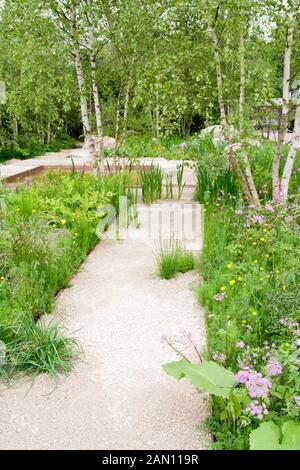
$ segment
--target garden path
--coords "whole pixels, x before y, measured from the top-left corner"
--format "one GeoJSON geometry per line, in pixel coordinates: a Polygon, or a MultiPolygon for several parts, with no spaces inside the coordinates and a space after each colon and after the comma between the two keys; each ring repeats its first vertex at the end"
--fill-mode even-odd
{"type": "MultiPolygon", "coordinates": [[[[154,253],[155,242],[142,237],[118,241],[105,240],[98,244],[71,282],[71,287],[61,292],[57,301],[57,316],[70,333],[77,337],[84,351],[84,360],[79,362],[70,376],[60,378],[56,384],[47,376],[38,376],[34,383],[22,383],[0,392],[1,413],[0,418],[0,449],[163,449],[204,449],[208,440],[197,428],[207,414],[206,396],[198,393],[187,381],[177,382],[165,374],[161,367],[163,363],[177,359],[174,352],[160,342],[161,334],[178,334],[182,329],[192,331],[199,344],[205,345],[205,326],[202,312],[197,302],[193,289],[199,280],[196,270],[169,281],[161,280],[155,276],[156,265],[154,253]]],[[[145,233],[146,216],[141,216],[141,231],[133,229],[133,233],[145,233]]],[[[191,190],[185,189],[185,202],[191,205],[191,190]]],[[[163,212],[168,210],[168,202],[161,202],[160,206],[163,212]]],[[[181,210],[181,202],[175,202],[175,212],[181,210]]]]}

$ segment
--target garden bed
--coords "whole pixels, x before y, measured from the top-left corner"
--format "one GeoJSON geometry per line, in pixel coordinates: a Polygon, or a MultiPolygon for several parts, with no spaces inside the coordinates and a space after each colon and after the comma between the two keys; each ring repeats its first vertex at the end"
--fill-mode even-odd
{"type": "Polygon", "coordinates": [[[201,271],[204,281],[198,292],[200,301],[206,308],[209,358],[235,374],[236,385],[225,399],[215,395],[211,397],[212,415],[208,422],[217,449],[232,449],[265,448],[280,448],[279,439],[272,442],[271,434],[287,433],[282,445],[286,448],[299,448],[299,431],[300,391],[299,368],[300,360],[299,263],[300,255],[298,210],[295,205],[280,207],[268,204],[261,209],[235,209],[221,204],[206,206],[204,251],[201,260],[201,271]],[[294,437],[287,439],[291,432],[294,437]]]}
{"type": "Polygon", "coordinates": [[[85,257],[99,240],[96,231],[101,215],[96,211],[104,204],[112,204],[118,213],[119,196],[126,195],[130,204],[133,196],[129,177],[125,173],[114,176],[96,177],[88,174],[52,172],[43,177],[41,181],[29,179],[13,191],[1,186],[1,190],[0,287],[0,339],[5,352],[5,361],[0,364],[0,375],[7,380],[25,371],[34,374],[45,372],[55,375],[60,372],[69,372],[78,355],[78,348],[74,340],[65,336],[57,325],[42,327],[36,324],[37,319],[52,311],[57,292],[68,285],[70,279],[80,266],[85,257]]]}

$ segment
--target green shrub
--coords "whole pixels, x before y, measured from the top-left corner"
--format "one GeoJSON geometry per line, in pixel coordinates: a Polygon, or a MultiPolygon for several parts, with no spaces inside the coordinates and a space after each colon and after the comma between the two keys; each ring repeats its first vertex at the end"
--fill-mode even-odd
{"type": "Polygon", "coordinates": [[[10,147],[0,149],[0,162],[12,159],[19,159],[23,160],[41,155],[42,155],[46,152],[57,152],[63,149],[69,149],[74,148],[76,144],[76,140],[72,137],[64,134],[62,134],[54,138],[49,144],[43,144],[37,140],[35,136],[28,136],[19,138],[18,144],[10,147]]]}

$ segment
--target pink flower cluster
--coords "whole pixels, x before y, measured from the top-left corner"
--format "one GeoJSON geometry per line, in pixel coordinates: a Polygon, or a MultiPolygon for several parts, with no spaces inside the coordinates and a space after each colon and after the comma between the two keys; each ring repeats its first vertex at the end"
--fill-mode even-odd
{"type": "Polygon", "coordinates": [[[212,355],[212,359],[215,361],[217,361],[223,363],[226,361],[226,356],[223,354],[216,352],[215,351],[212,355]]]}
{"type": "Polygon", "coordinates": [[[274,207],[269,203],[268,202],[265,206],[265,209],[270,212],[274,212],[274,207]]]}
{"type": "Polygon", "coordinates": [[[32,179],[30,177],[26,177],[25,180],[25,186],[30,187],[32,184],[32,179]]]}
{"type": "Polygon", "coordinates": [[[251,217],[251,221],[255,223],[261,224],[265,221],[265,217],[261,215],[257,214],[259,215],[254,215],[251,217]]]}
{"type": "Polygon", "coordinates": [[[267,373],[270,376],[277,376],[281,375],[282,371],[282,366],[277,359],[271,357],[266,367],[267,373]]]}
{"type": "Polygon", "coordinates": [[[262,374],[252,370],[241,370],[234,376],[237,382],[245,385],[251,398],[267,398],[270,389],[272,385],[269,379],[262,376],[262,374]]]}
{"type": "Polygon", "coordinates": [[[299,327],[299,323],[294,321],[289,317],[284,317],[286,318],[282,319],[279,321],[281,325],[289,329],[297,328],[299,327]]]}
{"type": "Polygon", "coordinates": [[[221,302],[225,300],[225,298],[226,294],[223,294],[219,293],[215,295],[214,294],[214,299],[219,302],[221,302]]]}
{"type": "MultiPolygon", "coordinates": [[[[254,367],[257,362],[257,354],[255,351],[251,351],[250,347],[246,346],[245,348],[237,358],[237,363],[240,368],[244,370],[249,370],[254,367]]],[[[240,342],[235,346],[242,350],[241,344],[244,342],[240,342]]]]}
{"type": "Polygon", "coordinates": [[[246,408],[246,412],[248,412],[251,416],[255,416],[256,417],[260,420],[262,420],[264,416],[268,415],[268,411],[266,406],[265,403],[260,404],[258,400],[255,400],[250,403],[250,405],[246,408]]]}

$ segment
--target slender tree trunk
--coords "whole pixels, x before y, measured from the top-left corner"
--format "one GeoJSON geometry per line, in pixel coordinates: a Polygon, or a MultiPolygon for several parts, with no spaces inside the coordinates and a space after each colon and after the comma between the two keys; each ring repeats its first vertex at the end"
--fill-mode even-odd
{"type": "MultiPolygon", "coordinates": [[[[117,159],[118,149],[119,135],[120,115],[120,97],[121,93],[119,92],[117,97],[116,110],[116,118],[115,135],[115,139],[114,158],[114,172],[116,172],[117,166],[117,159]]],[[[123,163],[123,168],[125,165],[123,161],[123,163]]]]}
{"type": "Polygon", "coordinates": [[[249,203],[255,203],[255,202],[249,189],[247,181],[240,167],[236,153],[232,146],[232,139],[228,129],[227,119],[225,109],[225,103],[224,99],[223,90],[221,63],[219,51],[218,39],[214,29],[210,24],[211,33],[214,46],[214,52],[216,67],[217,84],[219,103],[221,122],[221,124],[228,147],[228,152],[232,166],[242,185],[244,195],[249,203]]]}
{"type": "MultiPolygon", "coordinates": [[[[244,35],[244,15],[242,15],[241,24],[240,23],[239,44],[240,68],[240,88],[239,109],[241,126],[240,131],[243,132],[244,117],[245,91],[246,75],[245,58],[244,35]]],[[[260,206],[260,202],[254,180],[252,173],[250,162],[248,156],[244,151],[243,156],[244,161],[246,177],[247,181],[253,201],[256,206],[260,206]]]]}
{"type": "Polygon", "coordinates": [[[240,60],[240,90],[239,107],[240,117],[243,122],[244,117],[244,113],[245,93],[245,84],[246,80],[245,67],[245,58],[244,37],[244,19],[243,17],[241,22],[240,29],[239,44],[240,60]]]}
{"type": "Polygon", "coordinates": [[[19,132],[18,123],[17,119],[15,115],[14,114],[12,118],[13,124],[13,136],[14,144],[17,144],[19,132]]]}
{"type": "Polygon", "coordinates": [[[105,169],[104,166],[104,151],[103,132],[102,115],[100,101],[99,92],[96,75],[96,60],[94,52],[94,46],[92,26],[90,26],[89,35],[90,62],[91,71],[91,75],[93,95],[95,107],[96,122],[97,132],[97,148],[99,163],[99,169],[101,174],[104,174],[105,169]]]}
{"type": "Polygon", "coordinates": [[[50,144],[51,140],[51,125],[49,120],[47,127],[47,143],[50,144]]]}
{"type": "Polygon", "coordinates": [[[122,135],[121,144],[122,148],[126,143],[127,135],[127,127],[128,117],[129,105],[131,89],[131,77],[129,77],[129,78],[126,91],[124,108],[123,123],[123,131],[122,135]]]}
{"type": "Polygon", "coordinates": [[[296,111],[294,130],[294,134],[285,165],[281,182],[281,193],[282,203],[285,203],[287,200],[290,180],[295,160],[297,149],[300,149],[300,95],[298,90],[298,95],[296,111]]]}
{"type": "Polygon", "coordinates": [[[256,206],[261,206],[260,202],[255,184],[252,173],[251,168],[250,162],[247,154],[244,151],[243,158],[244,156],[245,170],[246,176],[249,187],[253,201],[256,206]]]}
{"type": "Polygon", "coordinates": [[[159,118],[160,120],[159,109],[159,91],[157,90],[155,94],[155,101],[156,99],[155,108],[155,135],[158,139],[160,136],[160,125],[159,118]]]}
{"type": "Polygon", "coordinates": [[[223,84],[221,67],[221,63],[219,51],[219,44],[217,36],[214,29],[210,24],[210,26],[214,48],[214,53],[216,68],[217,85],[218,93],[218,97],[220,113],[221,123],[223,130],[226,130],[227,126],[227,119],[226,115],[224,98],[223,91],[223,84]]]}
{"type": "Polygon", "coordinates": [[[93,137],[91,131],[85,87],[85,81],[80,50],[79,47],[77,37],[77,16],[76,5],[72,3],[70,15],[71,29],[71,36],[73,44],[73,53],[75,61],[77,79],[80,95],[81,112],[82,118],[83,127],[84,135],[88,145],[90,159],[92,164],[97,168],[97,162],[95,146],[93,137]]]}
{"type": "Polygon", "coordinates": [[[276,147],[276,151],[273,162],[272,169],[273,198],[274,199],[278,198],[281,190],[280,187],[280,177],[279,172],[282,153],[282,149],[284,144],[286,134],[286,130],[288,122],[289,104],[290,77],[291,69],[291,54],[294,31],[294,25],[295,17],[293,16],[290,24],[287,31],[286,40],[284,59],[283,89],[282,96],[282,109],[279,126],[277,143],[276,147]]]}
{"type": "Polygon", "coordinates": [[[121,146],[124,146],[126,144],[127,136],[127,128],[128,118],[129,108],[130,96],[132,89],[133,68],[135,61],[135,55],[134,53],[131,62],[131,68],[129,73],[129,77],[126,90],[125,101],[124,107],[123,124],[123,130],[122,137],[121,146]]]}

